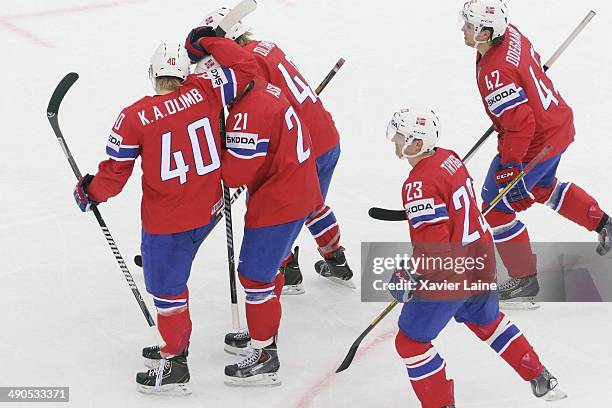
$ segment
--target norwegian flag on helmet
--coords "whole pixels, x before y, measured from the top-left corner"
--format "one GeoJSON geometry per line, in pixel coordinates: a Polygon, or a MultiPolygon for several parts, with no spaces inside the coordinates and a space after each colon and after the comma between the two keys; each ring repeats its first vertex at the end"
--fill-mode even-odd
{"type": "Polygon", "coordinates": [[[212,16],[208,16],[205,21],[205,24],[209,26],[213,23],[213,19],[214,20],[212,16]]]}
{"type": "Polygon", "coordinates": [[[495,14],[496,8],[493,6],[486,6],[485,10],[485,14],[495,14]]]}
{"type": "Polygon", "coordinates": [[[417,117],[416,122],[417,125],[421,126],[425,126],[426,124],[426,118],[417,117]]]}

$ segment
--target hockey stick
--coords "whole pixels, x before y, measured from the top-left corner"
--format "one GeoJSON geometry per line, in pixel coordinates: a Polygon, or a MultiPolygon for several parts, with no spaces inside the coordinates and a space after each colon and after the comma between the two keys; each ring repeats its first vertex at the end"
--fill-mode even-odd
{"type": "MultiPolygon", "coordinates": [[[[231,302],[232,324],[234,329],[240,329],[240,322],[238,304],[237,298],[236,279],[235,254],[234,251],[231,203],[230,188],[223,182],[223,194],[224,202],[223,213],[225,217],[226,229],[226,237],[228,260],[230,295],[231,302]]],[[[220,135],[223,142],[226,138],[225,115],[225,108],[220,113],[220,135]]]]}
{"type": "MultiPolygon", "coordinates": [[[[334,66],[323,80],[316,89],[315,93],[319,96],[326,87],[344,64],[346,59],[340,57],[334,66]]],[[[234,193],[231,198],[230,203],[233,204],[242,193],[246,190],[246,186],[240,186],[234,193]]],[[[220,222],[223,217],[224,211],[219,209],[215,216],[215,226],[220,222]]],[[[142,267],[142,260],[141,255],[136,255],[134,258],[134,262],[137,266],[142,267]]],[[[205,239],[207,238],[214,228],[214,226],[204,238],[205,239]]]]}
{"type": "Polygon", "coordinates": [[[382,319],[388,315],[395,306],[399,303],[397,300],[394,300],[388,304],[388,305],[370,324],[359,336],[353,343],[350,348],[347,354],[341,364],[336,371],[336,373],[340,373],[348,368],[352,362],[357,352],[358,347],[363,340],[382,319]]]}
{"type": "Polygon", "coordinates": [[[226,33],[236,24],[243,18],[252,13],[257,7],[257,2],[254,0],[242,0],[238,5],[234,6],[231,10],[221,21],[215,31],[218,37],[225,37],[226,33]]]}
{"type": "MultiPolygon", "coordinates": [[[[592,9],[570,35],[561,45],[543,66],[544,72],[547,72],[551,66],[555,63],[560,56],[574,40],[578,35],[590,22],[594,18],[596,14],[592,9]]],[[[491,126],[482,136],[468,152],[462,161],[466,162],[481,148],[484,143],[494,132],[494,126],[491,126]]]]}
{"type": "MultiPolygon", "coordinates": [[[[595,11],[591,10],[586,16],[543,66],[543,70],[546,72],[557,60],[561,55],[584,29],[596,15],[595,11]]],[[[406,221],[405,212],[402,210],[393,210],[376,207],[371,207],[368,213],[372,218],[384,221],[406,221]]],[[[467,153],[462,160],[465,163],[469,161],[478,150],[482,147],[484,143],[494,132],[494,126],[491,126],[467,153]]]]}
{"type": "MultiPolygon", "coordinates": [[[[59,127],[58,114],[59,108],[61,103],[68,91],[79,78],[77,73],[71,72],[64,77],[59,83],[53,93],[49,102],[47,110],[47,116],[51,126],[75,176],[79,181],[82,175],[68,147],[65,139],[59,127]]],[[[131,275],[123,258],[98,208],[94,205],[92,209],[95,216],[107,242],[147,322],[153,332],[158,344],[163,347],[165,343],[156,327],[156,324],[146,305],[143,300],[139,290],[131,275]]]]}
{"type": "MultiPolygon", "coordinates": [[[[483,209],[482,214],[485,215],[493,209],[517,183],[525,177],[545,156],[552,149],[552,145],[548,145],[541,150],[509,184],[509,185],[502,189],[496,197],[492,199],[490,204],[483,209]]],[[[349,367],[353,360],[360,344],[363,340],[380,321],[398,304],[398,301],[394,299],[372,322],[366,329],[353,343],[344,359],[339,367],[335,372],[338,373],[345,370],[349,367]]]]}

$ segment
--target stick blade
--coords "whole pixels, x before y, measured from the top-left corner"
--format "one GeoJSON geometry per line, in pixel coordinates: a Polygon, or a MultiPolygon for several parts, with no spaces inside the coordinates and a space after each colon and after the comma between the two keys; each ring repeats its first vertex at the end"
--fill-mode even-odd
{"type": "Polygon", "coordinates": [[[48,118],[55,116],[57,116],[61,102],[68,91],[77,80],[78,80],[79,76],[76,72],[70,72],[59,82],[54,91],[49,102],[47,109],[47,114],[48,118]]]}
{"type": "Polygon", "coordinates": [[[230,12],[224,17],[215,31],[219,34],[225,35],[233,26],[245,17],[253,12],[257,7],[257,0],[244,0],[232,8],[230,12]]]}
{"type": "Polygon", "coordinates": [[[359,344],[354,344],[350,347],[349,351],[345,357],[341,364],[336,371],[336,373],[339,373],[347,369],[351,364],[357,352],[357,351],[359,344]]]}
{"type": "Polygon", "coordinates": [[[371,218],[383,221],[405,221],[407,220],[405,211],[401,210],[392,210],[381,208],[375,207],[369,208],[368,214],[371,218]]]}

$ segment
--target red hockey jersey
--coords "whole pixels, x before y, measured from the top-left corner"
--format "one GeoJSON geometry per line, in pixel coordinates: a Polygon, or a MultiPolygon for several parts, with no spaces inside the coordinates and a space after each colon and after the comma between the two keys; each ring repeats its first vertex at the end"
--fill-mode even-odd
{"type": "Polygon", "coordinates": [[[220,186],[220,153],[219,114],[223,106],[230,103],[254,77],[257,70],[253,57],[231,40],[220,38],[204,38],[205,46],[223,67],[218,69],[214,79],[208,79],[203,75],[189,75],[179,89],[169,94],[143,98],[122,111],[111,130],[106,149],[109,159],[100,163],[99,170],[88,188],[90,198],[100,203],[120,193],[132,172],[136,158],[142,156],[142,189],[141,216],[144,230],[153,234],[182,232],[207,224],[211,217],[222,204],[222,196],[220,186]]]}
{"type": "MultiPolygon", "coordinates": [[[[492,236],[476,202],[473,181],[465,166],[456,153],[438,147],[433,155],[422,160],[413,168],[403,186],[402,197],[410,228],[410,233],[413,249],[412,260],[417,272],[434,281],[460,282],[463,290],[463,281],[485,280],[492,283],[495,271],[495,257],[492,236]],[[418,266],[413,262],[421,262],[418,266]]],[[[468,291],[452,291],[445,294],[452,298],[475,294],[468,291]]],[[[422,291],[420,295],[428,297],[422,291]]],[[[436,296],[441,296],[442,290],[436,296]]]]}
{"type": "Polygon", "coordinates": [[[512,162],[528,162],[534,157],[549,143],[554,147],[545,159],[549,158],[565,150],[573,140],[575,134],[572,110],[565,102],[543,69],[539,54],[535,50],[529,40],[514,26],[510,25],[507,29],[503,43],[490,49],[484,56],[477,55],[477,80],[479,89],[486,111],[499,133],[498,140],[498,150],[504,164],[512,162]]]}
{"type": "Polygon", "coordinates": [[[250,228],[278,225],[305,217],[318,206],[323,203],[318,181],[308,128],[302,125],[299,117],[280,89],[260,79],[254,81],[254,87],[231,106],[226,125],[226,150],[223,154],[222,163],[222,179],[230,187],[247,186],[249,194],[245,219],[245,225],[250,228]]]}
{"type": "Polygon", "coordinates": [[[285,54],[276,44],[266,41],[252,41],[244,47],[253,54],[258,64],[260,75],[268,82],[281,89],[299,116],[303,124],[309,128],[312,140],[314,157],[321,156],[339,143],[339,135],[331,115],[324,107],[321,101],[307,83],[294,64],[287,58],[285,54]]]}

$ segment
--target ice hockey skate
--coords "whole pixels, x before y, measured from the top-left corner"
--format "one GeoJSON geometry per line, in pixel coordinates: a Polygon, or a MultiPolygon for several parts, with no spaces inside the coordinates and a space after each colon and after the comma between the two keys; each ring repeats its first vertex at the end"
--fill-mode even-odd
{"type": "MultiPolygon", "coordinates": [[[[144,361],[145,366],[150,369],[158,367],[160,359],[161,361],[160,347],[157,345],[153,346],[142,348],[142,354],[144,361]]],[[[184,351],[179,355],[186,359],[188,356],[188,351],[189,343],[184,351]]]]}
{"type": "Polygon", "coordinates": [[[278,377],[278,371],[280,367],[280,362],[278,358],[276,342],[262,349],[252,349],[249,355],[237,363],[225,367],[225,384],[233,386],[273,386],[280,385],[281,381],[278,377]]]}
{"type": "Polygon", "coordinates": [[[334,252],[332,257],[324,260],[317,261],[314,266],[317,274],[328,279],[333,282],[355,289],[357,288],[352,280],[353,274],[346,260],[344,253],[344,248],[341,247],[334,252]]]}
{"type": "Polygon", "coordinates": [[[298,257],[299,257],[299,248],[300,247],[296,246],[292,254],[292,258],[290,262],[285,266],[281,268],[281,273],[284,273],[285,279],[285,283],[282,290],[282,295],[300,295],[305,293],[305,290],[302,285],[303,277],[300,269],[298,257]]]}
{"type": "Polygon", "coordinates": [[[557,401],[568,397],[565,392],[558,388],[558,380],[545,368],[544,371],[536,378],[530,381],[533,394],[538,398],[542,398],[546,401],[557,401]]]}
{"type": "Polygon", "coordinates": [[[228,353],[233,355],[237,355],[245,357],[249,355],[251,351],[250,343],[251,339],[248,329],[241,329],[240,331],[227,333],[224,340],[224,350],[228,353]]]}
{"type": "Polygon", "coordinates": [[[191,390],[189,387],[190,375],[185,356],[181,355],[166,359],[159,359],[157,367],[144,372],[137,373],[136,379],[138,391],[148,394],[154,394],[174,396],[179,396],[191,394],[191,390]]]}
{"type": "Polygon", "coordinates": [[[612,218],[605,216],[606,220],[604,224],[599,233],[599,243],[596,250],[600,256],[605,256],[612,248],[612,218]]]}
{"type": "Polygon", "coordinates": [[[500,308],[504,310],[533,310],[537,309],[541,306],[534,300],[539,291],[539,285],[537,279],[537,275],[533,275],[525,278],[511,278],[505,282],[498,286],[498,290],[500,301],[500,308]]]}

